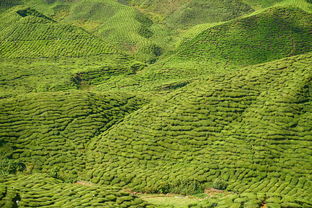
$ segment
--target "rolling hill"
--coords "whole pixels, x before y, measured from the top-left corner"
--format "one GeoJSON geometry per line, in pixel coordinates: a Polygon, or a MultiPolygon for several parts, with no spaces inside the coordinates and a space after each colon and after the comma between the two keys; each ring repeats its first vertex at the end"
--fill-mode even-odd
{"type": "Polygon", "coordinates": [[[99,137],[90,145],[87,167],[92,182],[102,184],[111,184],[125,186],[142,192],[153,192],[194,193],[213,186],[213,182],[218,179],[223,180],[227,190],[240,193],[247,192],[274,193],[282,196],[288,195],[307,200],[311,197],[311,150],[308,146],[311,142],[311,54],[303,55],[246,68],[230,73],[212,76],[202,81],[195,82],[177,90],[160,100],[151,103],[125,118],[124,121],[114,126],[99,137]]]}
{"type": "Polygon", "coordinates": [[[143,8],[161,15],[165,18],[165,22],[172,28],[185,28],[194,25],[202,23],[217,22],[233,19],[242,15],[252,12],[253,10],[249,5],[239,0],[213,0],[209,1],[199,0],[180,0],[176,1],[150,0],[144,0],[142,1],[130,1],[130,3],[137,5],[143,8]]]}
{"type": "Polygon", "coordinates": [[[310,23],[312,19],[312,15],[298,8],[282,7],[273,7],[260,13],[231,21],[210,28],[202,32],[192,39],[180,45],[176,51],[175,54],[159,63],[158,70],[162,69],[165,71],[171,68],[182,69],[190,69],[185,72],[192,70],[196,72],[193,74],[212,72],[218,69],[231,68],[238,66],[244,66],[266,62],[278,59],[308,52],[312,49],[312,38],[310,33],[312,28],[310,23]],[[200,69],[195,71],[196,68],[200,69]]]}
{"type": "Polygon", "coordinates": [[[291,7],[281,6],[274,7],[257,12],[253,14],[215,25],[210,26],[205,30],[197,34],[193,37],[181,42],[177,49],[157,62],[134,75],[116,77],[98,86],[97,90],[105,90],[112,89],[138,91],[158,93],[165,93],[176,89],[204,76],[219,73],[226,73],[245,66],[262,63],[309,52],[312,50],[311,21],[312,14],[292,5],[291,7]]]}
{"type": "Polygon", "coordinates": [[[119,3],[114,0],[87,0],[75,1],[38,1],[31,0],[26,2],[27,6],[32,7],[45,14],[52,17],[59,22],[74,25],[83,28],[94,35],[108,42],[116,48],[134,56],[139,60],[149,62],[155,61],[159,55],[154,49],[163,50],[171,47],[168,36],[170,35],[170,31],[164,26],[155,22],[149,17],[140,11],[132,7],[119,3]]]}
{"type": "Polygon", "coordinates": [[[0,0],[0,207],[8,208],[25,207],[50,207],[172,208],[312,208],[312,99],[312,5],[310,0],[172,0],[0,0]]]}
{"type": "Polygon", "coordinates": [[[34,175],[11,177],[4,179],[6,180],[1,180],[0,189],[0,203],[1,207],[65,207],[105,207],[109,208],[126,207],[131,207],[154,208],[154,206],[150,205],[138,198],[117,190],[115,187],[101,187],[94,184],[90,184],[81,182],[74,184],[62,183],[62,181],[55,179],[43,174],[32,174],[34,175]]]}
{"type": "Polygon", "coordinates": [[[107,43],[82,29],[68,24],[61,24],[33,9],[22,6],[18,7],[15,7],[3,13],[0,17],[1,22],[0,29],[1,27],[0,38],[1,43],[0,54],[0,58],[39,58],[72,57],[90,56],[112,54],[117,53],[117,51],[107,43]]]}
{"type": "Polygon", "coordinates": [[[143,101],[130,95],[118,94],[99,94],[84,92],[73,92],[35,93],[8,99],[0,100],[1,104],[0,141],[1,147],[1,159],[8,158],[1,170],[8,173],[16,171],[10,168],[10,163],[21,163],[31,169],[57,175],[59,179],[70,180],[75,179],[84,168],[85,164],[84,152],[92,138],[100,134],[119,121],[127,114],[139,108],[143,101]]]}

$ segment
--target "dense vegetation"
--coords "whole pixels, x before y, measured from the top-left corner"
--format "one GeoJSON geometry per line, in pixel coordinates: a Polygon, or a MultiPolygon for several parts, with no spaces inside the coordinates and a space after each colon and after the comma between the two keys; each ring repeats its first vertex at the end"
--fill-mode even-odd
{"type": "Polygon", "coordinates": [[[0,205],[5,208],[14,207],[82,207],[105,207],[109,208],[126,207],[132,207],[153,208],[153,207],[140,199],[123,192],[118,191],[118,188],[98,186],[94,184],[79,182],[75,184],[64,183],[61,181],[47,176],[43,174],[32,174],[34,175],[14,176],[1,180],[0,193],[0,205]]]}
{"type": "Polygon", "coordinates": [[[244,208],[286,208],[301,207],[308,208],[312,206],[312,84],[312,6],[310,0],[178,0],[174,1],[152,0],[1,0],[0,5],[0,207],[10,208],[23,207],[58,207],[173,208],[175,205],[154,205],[138,198],[144,193],[195,195],[202,198],[187,204],[183,208],[244,208]]]}
{"type": "Polygon", "coordinates": [[[96,156],[94,161],[100,161],[97,166],[89,166],[92,181],[97,183],[126,185],[137,190],[143,190],[149,192],[174,192],[191,193],[201,191],[206,187],[212,187],[214,180],[222,179],[228,184],[224,187],[228,190],[237,192],[264,191],[295,195],[308,199],[311,192],[311,156],[308,152],[307,146],[311,137],[311,102],[308,98],[311,94],[311,54],[242,69],[233,73],[211,76],[207,80],[199,81],[182,88],[158,101],[152,103],[132,114],[122,122],[114,126],[100,137],[90,147],[90,156],[96,156]],[[291,183],[293,179],[301,182],[291,183]],[[278,189],[278,183],[284,184],[278,189]],[[118,172],[122,166],[122,173],[118,172]]]}

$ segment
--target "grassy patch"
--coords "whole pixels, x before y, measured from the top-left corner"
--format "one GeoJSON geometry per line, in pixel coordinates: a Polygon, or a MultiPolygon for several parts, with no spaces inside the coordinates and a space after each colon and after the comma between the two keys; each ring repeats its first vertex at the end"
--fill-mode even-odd
{"type": "Polygon", "coordinates": [[[151,204],[155,205],[160,208],[160,207],[175,208],[188,208],[188,205],[196,203],[200,201],[200,199],[198,198],[193,197],[189,196],[175,195],[171,194],[166,195],[156,194],[140,194],[139,197],[145,201],[149,202],[151,204]]]}

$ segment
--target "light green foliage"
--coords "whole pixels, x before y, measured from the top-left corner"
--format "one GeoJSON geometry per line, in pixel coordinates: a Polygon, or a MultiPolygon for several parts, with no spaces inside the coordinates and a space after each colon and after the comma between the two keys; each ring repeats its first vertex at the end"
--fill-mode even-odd
{"type": "Polygon", "coordinates": [[[156,205],[157,208],[186,208],[189,206],[187,205],[193,204],[199,201],[201,199],[190,196],[187,196],[171,194],[167,195],[161,194],[141,194],[137,196],[141,197],[140,198],[152,204],[156,205]]]}
{"type": "Polygon", "coordinates": [[[91,89],[93,85],[102,83],[115,76],[123,74],[132,74],[144,67],[142,63],[137,61],[133,61],[131,57],[123,56],[116,54],[110,54],[112,55],[87,57],[83,58],[41,59],[2,59],[2,63],[0,65],[0,97],[7,97],[14,96],[20,93],[59,91],[73,89],[79,89],[86,90],[91,89]]]}
{"type": "Polygon", "coordinates": [[[0,207],[8,208],[21,207],[92,207],[123,208],[150,208],[155,207],[130,194],[119,192],[124,189],[133,194],[152,193],[162,193],[192,194],[203,199],[160,198],[148,201],[160,208],[210,208],[311,207],[312,190],[311,143],[312,134],[311,71],[312,28],[311,3],[305,0],[173,0],[26,0],[16,1],[0,0],[0,207]]]}
{"type": "Polygon", "coordinates": [[[163,25],[156,23],[154,23],[151,19],[148,24],[137,17],[143,17],[143,19],[149,19],[149,17],[136,9],[119,3],[114,0],[84,0],[71,2],[63,1],[56,1],[50,5],[46,2],[29,1],[26,5],[33,6],[40,11],[48,14],[61,23],[73,24],[82,28],[108,42],[115,47],[133,55],[139,60],[148,62],[152,60],[157,59],[159,55],[153,53],[153,51],[147,51],[150,46],[155,45],[161,48],[171,48],[170,38],[168,38],[170,31],[163,25]]]}
{"type": "Polygon", "coordinates": [[[220,197],[221,196],[215,197],[210,197],[210,198],[198,203],[194,203],[193,205],[189,205],[188,208],[216,208],[235,207],[254,208],[267,207],[269,208],[274,207],[287,208],[291,207],[294,208],[305,207],[307,208],[312,206],[312,203],[308,201],[300,199],[296,199],[292,197],[285,196],[281,196],[277,194],[272,194],[260,193],[256,194],[252,193],[245,193],[243,194],[231,194],[226,196],[220,197]]]}
{"type": "Polygon", "coordinates": [[[311,136],[311,103],[308,99],[311,95],[311,54],[308,54],[274,62],[241,69],[235,72],[212,76],[201,81],[195,82],[179,89],[175,92],[144,107],[134,113],[102,135],[90,146],[89,158],[95,157],[90,161],[100,161],[94,166],[89,163],[89,173],[91,181],[102,184],[116,184],[129,187],[139,191],[154,192],[196,193],[213,186],[213,182],[219,178],[227,184],[226,190],[238,192],[269,192],[286,195],[290,195],[308,200],[311,195],[310,167],[311,156],[308,147],[311,136]]]}
{"type": "Polygon", "coordinates": [[[149,91],[153,90],[159,92],[167,86],[179,83],[186,83],[191,80],[198,79],[203,76],[231,71],[243,66],[257,64],[308,52],[312,50],[312,36],[310,35],[312,18],[311,14],[304,11],[298,8],[278,7],[274,7],[258,13],[245,17],[222,23],[210,25],[202,25],[203,28],[193,28],[187,32],[191,33],[186,35],[177,50],[170,55],[166,56],[155,64],[148,67],[141,72],[134,75],[125,77],[121,76],[102,84],[97,87],[100,90],[104,90],[122,87],[122,90],[141,91],[149,91]],[[194,38],[190,38],[192,33],[196,35],[194,38]],[[200,31],[204,28],[209,28],[202,31],[200,31]]]}
{"type": "MultiPolygon", "coordinates": [[[[88,143],[96,136],[100,134],[122,119],[127,114],[137,109],[142,102],[138,99],[130,95],[120,94],[109,95],[107,94],[98,94],[83,92],[76,92],[42,93],[32,94],[1,100],[0,143],[1,150],[6,148],[7,152],[3,157],[10,158],[13,163],[16,161],[25,164],[29,170],[39,170],[49,173],[55,177],[70,181],[79,175],[86,165],[85,151],[88,147],[88,143]]],[[[8,165],[3,167],[3,171],[8,172],[13,172],[9,169],[8,165]]],[[[5,164],[10,161],[4,160],[5,164]]]]}
{"type": "Polygon", "coordinates": [[[0,47],[0,58],[37,58],[60,57],[75,57],[101,55],[117,53],[117,51],[107,43],[93,35],[90,34],[80,28],[71,25],[58,23],[35,10],[23,7],[14,7],[1,15],[0,18],[5,20],[0,23],[1,32],[0,33],[0,40],[2,43],[0,47]]]}
{"type": "Polygon", "coordinates": [[[130,208],[134,207],[147,208],[153,208],[154,206],[148,204],[137,197],[118,191],[118,189],[112,187],[98,186],[94,184],[82,183],[70,184],[72,183],[65,183],[59,180],[51,178],[44,174],[35,174],[31,175],[23,175],[13,176],[6,178],[0,178],[1,183],[0,190],[0,205],[5,208],[24,207],[47,207],[51,208],[64,207],[96,207],[119,208],[130,208]]]}
{"type": "Polygon", "coordinates": [[[172,28],[185,28],[194,25],[202,23],[207,23],[224,21],[232,19],[245,14],[249,13],[253,11],[249,5],[237,0],[212,0],[208,1],[200,0],[180,0],[174,1],[154,0],[132,1],[128,1],[132,4],[140,6],[140,7],[158,14],[165,18],[165,22],[172,28]]]}
{"type": "MultiPolygon", "coordinates": [[[[312,18],[311,14],[305,12],[299,9],[291,8],[275,7],[255,15],[240,19],[235,20],[209,28],[201,33],[191,40],[181,44],[176,53],[172,56],[160,63],[157,67],[161,69],[174,68],[182,71],[180,73],[187,73],[180,69],[186,68],[190,71],[199,68],[204,72],[203,68],[211,72],[226,68],[232,68],[236,65],[244,66],[254,64],[265,62],[311,51],[312,47],[312,38],[310,34],[312,18]]],[[[193,73],[198,75],[198,70],[193,73]]]]}

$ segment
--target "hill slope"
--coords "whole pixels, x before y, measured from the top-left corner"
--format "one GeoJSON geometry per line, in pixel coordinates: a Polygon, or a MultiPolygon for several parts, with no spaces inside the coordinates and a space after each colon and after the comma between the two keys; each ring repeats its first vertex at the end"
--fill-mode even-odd
{"type": "Polygon", "coordinates": [[[153,93],[158,93],[163,91],[162,89],[174,90],[191,82],[195,79],[199,79],[203,76],[235,70],[241,67],[270,61],[305,53],[312,51],[312,37],[310,33],[312,29],[312,14],[295,7],[282,7],[278,6],[263,10],[248,16],[229,21],[224,23],[212,26],[200,33],[195,37],[182,43],[173,54],[169,54],[159,61],[134,75],[126,77],[122,76],[118,77],[100,85],[97,89],[102,90],[115,89],[136,91],[153,91],[153,93]]]}
{"type": "Polygon", "coordinates": [[[130,95],[122,94],[99,94],[83,92],[57,92],[53,93],[34,93],[26,95],[21,95],[15,98],[4,99],[0,100],[1,115],[0,128],[0,148],[1,152],[0,159],[4,159],[0,170],[2,173],[14,173],[16,170],[10,168],[10,164],[21,163],[25,165],[30,170],[46,172],[54,176],[64,180],[74,180],[80,174],[86,164],[84,153],[91,139],[103,132],[122,119],[127,114],[139,108],[142,103],[140,100],[130,95]]]}
{"type": "Polygon", "coordinates": [[[52,17],[56,20],[60,22],[77,26],[83,28],[94,35],[105,40],[118,49],[130,54],[135,55],[138,60],[150,62],[155,59],[157,59],[160,54],[156,54],[154,47],[163,50],[171,47],[172,44],[169,41],[170,31],[163,25],[159,24],[140,11],[132,7],[120,3],[114,0],[92,0],[70,1],[54,1],[50,2],[31,0],[25,3],[30,7],[35,8],[42,13],[52,17]]]}
{"type": "Polygon", "coordinates": [[[75,184],[65,183],[59,180],[55,179],[43,174],[34,174],[32,175],[21,175],[8,177],[4,179],[0,178],[0,206],[5,208],[22,207],[47,207],[51,208],[62,207],[100,207],[115,208],[120,207],[129,208],[133,207],[152,208],[155,206],[149,205],[136,197],[130,195],[119,191],[115,188],[109,187],[98,186],[94,184],[81,182],[75,184]]]}
{"type": "Polygon", "coordinates": [[[216,22],[225,21],[238,17],[244,14],[250,13],[254,10],[248,5],[239,0],[212,0],[208,1],[200,0],[180,0],[176,1],[152,0],[144,0],[142,1],[130,1],[132,4],[141,6],[143,8],[154,12],[164,16],[166,22],[170,27],[175,28],[184,28],[189,27],[196,24],[216,22]]]}
{"type": "Polygon", "coordinates": [[[114,126],[91,143],[89,154],[88,170],[91,180],[96,183],[105,184],[116,184],[141,191],[154,192],[168,192],[193,193],[213,186],[213,182],[217,179],[223,180],[228,191],[240,192],[262,192],[289,195],[307,200],[311,198],[311,147],[311,101],[311,53],[306,55],[298,56],[257,66],[246,68],[236,72],[212,77],[206,80],[191,84],[167,96],[162,100],[156,101],[146,106],[127,117],[124,121],[114,126]]]}
{"type": "MultiPolygon", "coordinates": [[[[301,0],[126,0],[0,0],[0,207],[97,207],[120,208],[155,208],[133,195],[149,200],[149,193],[161,193],[194,194],[199,197],[207,196],[204,200],[185,197],[188,208],[242,208],[284,208],[297,207],[310,208],[312,204],[312,67],[312,1],[301,0]]],[[[181,199],[169,194],[164,197],[175,197],[170,203],[159,203],[158,208],[170,207],[181,199]]],[[[161,197],[150,202],[162,201],[161,197]]]]}
{"type": "Polygon", "coordinates": [[[0,35],[1,46],[0,47],[0,58],[37,58],[60,57],[76,57],[115,54],[117,51],[107,43],[100,39],[77,27],[66,24],[61,24],[44,15],[33,9],[22,6],[18,6],[8,10],[0,16],[1,25],[0,26],[1,30],[0,35]]]}
{"type": "MultiPolygon", "coordinates": [[[[312,16],[311,14],[297,8],[281,7],[273,7],[258,14],[235,20],[216,26],[210,28],[196,36],[195,38],[185,43],[181,44],[176,53],[171,57],[159,64],[158,67],[167,70],[167,68],[188,68],[194,70],[194,68],[201,68],[203,72],[205,67],[210,72],[219,68],[230,68],[234,66],[243,66],[261,63],[308,52],[312,50],[312,37],[310,33],[312,26],[312,16]]],[[[195,72],[200,74],[200,69],[195,72]]]]}

